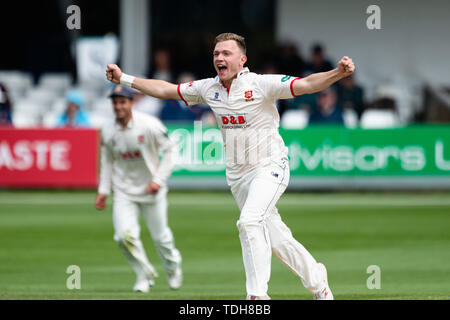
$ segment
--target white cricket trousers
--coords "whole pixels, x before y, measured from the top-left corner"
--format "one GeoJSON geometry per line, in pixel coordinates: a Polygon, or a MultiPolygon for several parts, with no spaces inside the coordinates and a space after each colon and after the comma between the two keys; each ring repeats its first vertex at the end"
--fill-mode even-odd
{"type": "Polygon", "coordinates": [[[139,279],[151,278],[157,276],[157,272],[148,259],[141,241],[140,236],[139,213],[141,213],[149,230],[158,253],[168,274],[172,274],[181,263],[182,259],[180,253],[175,247],[173,234],[168,225],[167,210],[167,190],[161,189],[156,197],[155,203],[145,203],[132,201],[119,196],[115,196],[113,202],[113,215],[114,239],[117,243],[139,279]]]}
{"type": "Polygon", "coordinates": [[[237,225],[242,249],[243,260],[246,276],[246,285],[247,295],[264,297],[267,293],[271,269],[271,257],[272,253],[295,274],[300,277],[302,283],[310,292],[315,293],[322,289],[325,276],[314,258],[292,235],[291,231],[282,220],[275,205],[287,187],[290,175],[288,163],[288,159],[284,158],[276,162],[274,161],[248,174],[241,179],[230,183],[232,193],[241,212],[237,225]]]}

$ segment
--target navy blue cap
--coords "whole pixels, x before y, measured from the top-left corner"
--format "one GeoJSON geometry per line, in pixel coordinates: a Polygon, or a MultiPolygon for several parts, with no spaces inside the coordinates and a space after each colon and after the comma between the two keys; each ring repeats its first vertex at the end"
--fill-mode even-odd
{"type": "Polygon", "coordinates": [[[132,89],[125,86],[119,85],[117,85],[109,96],[110,98],[117,96],[126,97],[130,99],[132,99],[134,98],[134,94],[132,89]]]}

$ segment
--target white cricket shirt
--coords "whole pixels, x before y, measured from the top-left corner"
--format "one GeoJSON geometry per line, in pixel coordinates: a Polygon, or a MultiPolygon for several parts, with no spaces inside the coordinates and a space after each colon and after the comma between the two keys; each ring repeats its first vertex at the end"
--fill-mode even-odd
{"type": "Polygon", "coordinates": [[[208,104],[214,112],[218,126],[222,134],[226,155],[227,180],[233,181],[238,179],[250,171],[273,160],[275,161],[287,156],[288,151],[278,131],[280,118],[276,106],[276,100],[295,97],[292,86],[293,82],[299,78],[283,75],[262,75],[250,72],[248,68],[244,68],[232,82],[229,90],[223,86],[218,77],[199,80],[178,85],[178,92],[181,99],[188,105],[203,103],[208,104]]]}
{"type": "Polygon", "coordinates": [[[133,201],[152,202],[156,195],[148,194],[144,191],[152,180],[164,188],[174,166],[178,150],[175,143],[171,141],[167,134],[167,130],[160,120],[152,116],[132,110],[132,118],[124,129],[115,120],[102,127],[101,167],[98,193],[108,195],[112,188],[115,194],[133,201]],[[160,161],[160,151],[163,155],[160,161]]]}

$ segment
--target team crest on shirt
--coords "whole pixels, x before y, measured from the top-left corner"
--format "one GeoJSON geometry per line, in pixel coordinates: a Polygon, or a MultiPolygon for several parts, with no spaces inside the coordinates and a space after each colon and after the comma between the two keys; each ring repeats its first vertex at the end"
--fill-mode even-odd
{"type": "Polygon", "coordinates": [[[144,135],[139,135],[138,138],[138,143],[144,143],[145,142],[145,138],[144,135]]]}
{"type": "Polygon", "coordinates": [[[252,101],[254,100],[253,96],[253,92],[252,90],[248,90],[244,92],[245,101],[252,101]]]}

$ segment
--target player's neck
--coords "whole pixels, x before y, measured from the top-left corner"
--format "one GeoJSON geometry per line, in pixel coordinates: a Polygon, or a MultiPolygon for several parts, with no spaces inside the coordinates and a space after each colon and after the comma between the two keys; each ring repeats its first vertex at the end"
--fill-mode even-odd
{"type": "Polygon", "coordinates": [[[233,80],[237,78],[239,73],[243,70],[243,67],[241,67],[239,71],[231,78],[227,80],[223,81],[222,80],[222,85],[229,90],[233,81],[233,80]]]}
{"type": "Polygon", "coordinates": [[[233,80],[237,78],[237,75],[234,76],[234,77],[228,80],[222,81],[222,85],[226,88],[229,89],[233,81],[233,80]]]}

